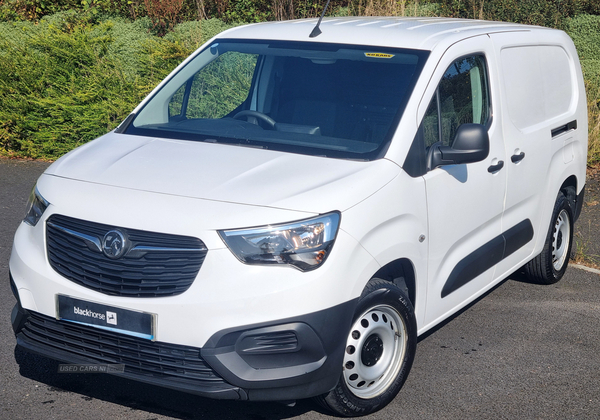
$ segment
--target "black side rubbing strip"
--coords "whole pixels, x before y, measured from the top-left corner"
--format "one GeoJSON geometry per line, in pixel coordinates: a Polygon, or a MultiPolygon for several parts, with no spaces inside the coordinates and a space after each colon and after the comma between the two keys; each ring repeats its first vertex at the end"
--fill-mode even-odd
{"type": "Polygon", "coordinates": [[[571,130],[573,130],[577,129],[577,120],[573,120],[573,121],[559,127],[552,129],[551,132],[552,137],[555,137],[560,135],[571,130]]]}
{"type": "Polygon", "coordinates": [[[504,239],[502,235],[499,235],[466,257],[457,264],[451,273],[442,290],[441,297],[444,298],[469,282],[502,260],[504,251],[504,239]]]}
{"type": "Polygon", "coordinates": [[[533,227],[530,220],[526,219],[493,239],[478,249],[467,256],[457,264],[446,281],[441,293],[442,299],[474,279],[484,272],[515,252],[530,241],[533,237],[533,227]]]}
{"type": "Polygon", "coordinates": [[[503,259],[509,256],[525,245],[533,239],[533,227],[530,220],[526,219],[503,233],[505,240],[505,247],[503,259]]]}

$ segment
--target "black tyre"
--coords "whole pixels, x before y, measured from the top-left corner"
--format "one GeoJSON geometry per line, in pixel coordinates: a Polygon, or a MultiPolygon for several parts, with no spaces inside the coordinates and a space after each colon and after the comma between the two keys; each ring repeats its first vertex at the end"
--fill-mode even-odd
{"type": "Polygon", "coordinates": [[[529,279],[535,282],[543,284],[552,284],[558,282],[563,276],[567,268],[571,252],[573,233],[573,210],[568,200],[561,191],[558,196],[554,207],[550,225],[542,252],[535,258],[525,265],[525,271],[529,279]]]}
{"type": "Polygon", "coordinates": [[[343,371],[336,387],[328,393],[315,398],[321,405],[339,415],[348,417],[365,415],[376,411],[386,406],[397,394],[403,385],[410,371],[415,355],[417,339],[417,330],[413,306],[407,296],[394,284],[380,279],[373,279],[366,286],[358,302],[352,326],[348,336],[344,359],[343,371]]]}

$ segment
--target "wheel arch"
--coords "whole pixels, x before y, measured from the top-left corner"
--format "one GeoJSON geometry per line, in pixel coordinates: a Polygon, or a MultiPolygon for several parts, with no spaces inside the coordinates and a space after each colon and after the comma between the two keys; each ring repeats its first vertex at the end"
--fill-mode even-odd
{"type": "Polygon", "coordinates": [[[577,219],[578,213],[577,209],[580,208],[582,203],[577,203],[580,198],[577,194],[577,179],[575,175],[571,175],[563,182],[561,186],[559,191],[563,193],[568,200],[570,206],[573,214],[574,218],[577,219]]]}
{"type": "Polygon", "coordinates": [[[573,191],[576,195],[577,187],[577,178],[575,175],[571,175],[564,181],[560,188],[561,191],[565,191],[569,188],[567,187],[572,187],[574,191],[573,191]]]}
{"type": "Polygon", "coordinates": [[[390,262],[380,268],[373,276],[374,277],[394,283],[405,293],[414,307],[416,303],[416,279],[414,266],[410,260],[406,258],[401,258],[390,262]]]}

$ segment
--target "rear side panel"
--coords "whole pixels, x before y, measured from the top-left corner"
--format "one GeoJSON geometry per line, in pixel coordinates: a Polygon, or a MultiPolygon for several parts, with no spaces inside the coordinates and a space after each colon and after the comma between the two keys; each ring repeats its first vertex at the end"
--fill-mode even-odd
{"type": "Polygon", "coordinates": [[[493,34],[492,39],[497,57],[501,97],[499,113],[501,114],[506,148],[507,193],[503,221],[503,230],[509,229],[525,219],[531,220],[535,238],[497,266],[495,277],[502,277],[540,252],[545,239],[553,206],[560,188],[568,177],[576,176],[578,194],[584,186],[587,148],[587,118],[585,94],[579,61],[574,46],[567,35],[559,31],[541,31],[493,34]]]}

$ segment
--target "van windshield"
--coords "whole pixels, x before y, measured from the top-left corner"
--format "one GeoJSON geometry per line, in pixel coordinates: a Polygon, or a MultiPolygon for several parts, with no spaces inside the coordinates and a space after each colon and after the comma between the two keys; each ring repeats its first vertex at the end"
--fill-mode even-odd
{"type": "Polygon", "coordinates": [[[383,156],[427,57],[427,51],[316,43],[223,39],[216,41],[201,51],[165,83],[142,108],[125,130],[126,134],[220,143],[347,159],[372,160],[383,156]]]}

